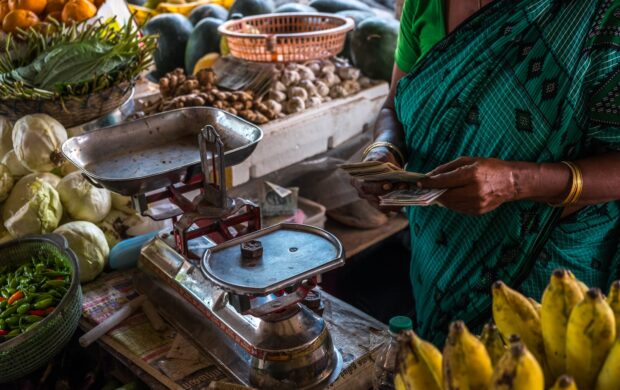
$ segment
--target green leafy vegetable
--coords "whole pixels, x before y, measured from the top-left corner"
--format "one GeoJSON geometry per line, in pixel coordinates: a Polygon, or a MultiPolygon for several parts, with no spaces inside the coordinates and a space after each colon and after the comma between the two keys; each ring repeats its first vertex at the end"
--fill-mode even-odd
{"type": "Polygon", "coordinates": [[[152,54],[157,44],[154,36],[140,37],[137,28],[131,24],[119,29],[114,19],[104,21],[100,20],[92,24],[81,23],[71,26],[53,23],[43,32],[32,29],[20,32],[15,36],[9,35],[4,53],[0,53],[0,99],[8,99],[35,98],[46,99],[85,95],[99,91],[123,82],[131,81],[152,63],[152,54]]]}

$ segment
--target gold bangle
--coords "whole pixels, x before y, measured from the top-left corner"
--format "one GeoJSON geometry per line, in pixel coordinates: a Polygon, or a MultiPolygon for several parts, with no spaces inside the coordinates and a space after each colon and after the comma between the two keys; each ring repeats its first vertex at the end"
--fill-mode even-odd
{"type": "Polygon", "coordinates": [[[406,161],[403,154],[400,149],[390,142],[381,141],[372,143],[366,147],[361,158],[365,159],[371,150],[375,148],[381,147],[385,147],[391,151],[400,161],[400,166],[404,166],[406,161]]]}
{"type": "Polygon", "coordinates": [[[583,188],[583,178],[582,173],[579,167],[573,163],[566,161],[561,161],[571,170],[571,188],[567,196],[561,203],[555,204],[549,204],[553,207],[562,207],[574,204],[578,201],[581,196],[583,188]]]}

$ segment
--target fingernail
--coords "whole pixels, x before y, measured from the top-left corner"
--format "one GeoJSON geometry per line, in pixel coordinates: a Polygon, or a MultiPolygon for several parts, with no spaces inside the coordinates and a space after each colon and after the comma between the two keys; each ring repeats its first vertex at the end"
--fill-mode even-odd
{"type": "Polygon", "coordinates": [[[382,189],[385,191],[388,191],[392,189],[392,184],[388,183],[382,185],[382,189]]]}

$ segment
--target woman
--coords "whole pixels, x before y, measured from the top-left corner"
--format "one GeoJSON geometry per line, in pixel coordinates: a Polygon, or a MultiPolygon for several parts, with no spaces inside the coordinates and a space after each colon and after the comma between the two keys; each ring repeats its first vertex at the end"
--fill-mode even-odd
{"type": "MultiPolygon", "coordinates": [[[[581,281],[607,291],[611,281],[619,277],[620,193],[620,0],[446,0],[405,0],[391,91],[376,123],[376,141],[367,148],[366,160],[390,161],[415,172],[430,172],[430,177],[417,184],[421,187],[446,189],[437,206],[408,208],[413,246],[410,274],[416,306],[418,333],[440,345],[451,321],[463,319],[475,330],[491,317],[491,284],[498,279],[539,300],[553,268],[570,268],[581,281]]],[[[369,200],[377,203],[377,196],[390,191],[394,186],[384,183],[377,185],[357,183],[359,191],[369,200]]]]}

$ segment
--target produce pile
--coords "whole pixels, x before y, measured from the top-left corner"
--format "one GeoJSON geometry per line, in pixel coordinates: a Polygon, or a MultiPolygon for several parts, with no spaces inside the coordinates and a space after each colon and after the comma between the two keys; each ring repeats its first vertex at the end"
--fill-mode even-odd
{"type": "Polygon", "coordinates": [[[396,376],[395,382],[397,389],[478,389],[535,390],[548,388],[557,389],[606,390],[620,388],[620,341],[618,328],[620,324],[620,281],[613,282],[607,299],[597,288],[589,289],[569,271],[557,270],[552,273],[550,282],[543,294],[541,304],[511,289],[502,282],[496,282],[493,286],[493,318],[496,325],[486,325],[480,339],[471,334],[461,321],[451,324],[449,334],[442,354],[431,344],[409,331],[400,337],[399,372],[396,376]]]}
{"type": "Polygon", "coordinates": [[[229,11],[217,4],[203,5],[193,9],[188,17],[173,13],[160,14],[150,19],[143,27],[144,34],[159,35],[158,46],[155,55],[156,77],[160,77],[179,68],[184,68],[187,75],[195,73],[195,65],[207,55],[213,60],[214,56],[228,54],[226,42],[222,40],[218,30],[219,26],[234,15],[247,16],[285,12],[323,12],[353,19],[356,26],[355,30],[348,33],[345,46],[340,56],[350,61],[352,65],[361,70],[362,74],[373,79],[390,81],[399,26],[395,19],[377,17],[368,5],[356,0],[315,0],[306,5],[290,3],[275,8],[271,0],[236,0],[229,11]]]}
{"type": "Polygon", "coordinates": [[[54,22],[50,24],[44,33],[32,29],[9,36],[6,46],[0,54],[0,100],[9,101],[23,99],[53,99],[88,95],[124,83],[128,84],[150,65],[152,52],[157,44],[155,37],[139,37],[139,31],[130,24],[119,29],[114,20],[103,21],[99,20],[91,24],[82,23],[69,26],[54,22]]]}
{"type": "Polygon", "coordinates": [[[136,235],[158,229],[159,225],[136,214],[132,208],[130,199],[92,185],[69,163],[62,158],[60,147],[67,138],[66,129],[53,118],[45,114],[33,114],[21,118],[13,125],[8,120],[0,118],[0,201],[4,201],[2,208],[2,230],[0,234],[0,243],[30,234],[56,233],[65,237],[78,258],[80,266],[80,282],[91,281],[102,271],[111,247],[129,235],[136,235]]]}
{"type": "Polygon", "coordinates": [[[35,326],[45,317],[52,313],[67,291],[71,282],[71,270],[63,260],[58,258],[39,256],[22,265],[4,266],[0,267],[0,343],[26,332],[35,326]]]}
{"type": "Polygon", "coordinates": [[[36,26],[43,21],[47,22],[54,21],[68,23],[82,22],[95,16],[99,8],[106,0],[14,0],[2,0],[0,3],[0,25],[3,31],[7,33],[15,33],[19,29],[26,30],[33,26],[36,26]]]}
{"type": "Polygon", "coordinates": [[[195,75],[187,76],[181,67],[163,76],[159,81],[161,97],[157,101],[143,103],[142,113],[146,115],[185,107],[202,106],[209,106],[224,110],[256,124],[261,124],[317,106],[324,102],[349,96],[371,86],[375,83],[366,77],[360,77],[360,71],[348,65],[347,61],[317,60],[301,64],[293,63],[277,66],[270,89],[265,96],[255,97],[252,91],[225,91],[217,88],[215,74],[212,69],[201,69],[195,75]]]}

